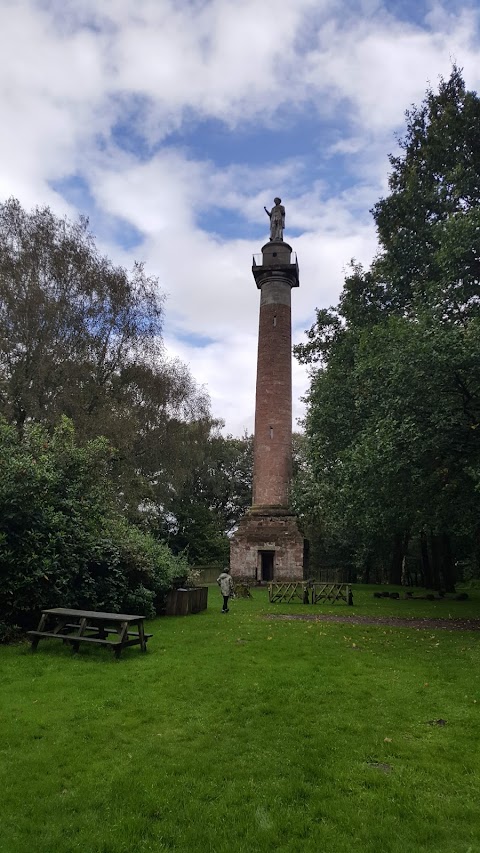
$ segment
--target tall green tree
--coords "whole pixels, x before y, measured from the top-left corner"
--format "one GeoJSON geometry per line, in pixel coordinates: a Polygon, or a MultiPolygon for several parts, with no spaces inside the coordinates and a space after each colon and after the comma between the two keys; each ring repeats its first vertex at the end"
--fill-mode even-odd
{"type": "Polygon", "coordinates": [[[479,211],[480,101],[476,93],[466,91],[459,69],[454,68],[449,81],[441,81],[437,95],[429,90],[422,105],[407,112],[407,130],[398,155],[391,158],[390,194],[373,209],[381,248],[369,271],[354,266],[335,309],[317,311],[317,321],[307,334],[307,342],[295,348],[300,360],[313,366],[307,420],[308,476],[296,487],[306,514],[321,516],[326,538],[349,544],[352,557],[366,578],[374,565],[381,576],[398,583],[404,576],[410,543],[416,538],[425,585],[454,589],[454,563],[468,551],[478,559],[479,462],[480,366],[478,357],[480,244],[479,211]]]}
{"type": "Polygon", "coordinates": [[[129,273],[100,254],[84,217],[75,223],[55,216],[49,208],[39,208],[28,214],[14,198],[0,205],[0,412],[21,431],[28,422],[40,422],[52,428],[63,414],[73,419],[79,438],[86,440],[104,434],[117,450],[117,471],[125,505],[132,514],[147,499],[158,504],[167,500],[172,488],[179,487],[190,468],[198,460],[212,424],[207,394],[198,387],[184,363],[166,357],[162,338],[163,298],[156,279],[148,276],[140,263],[129,273]]]}
{"type": "Polygon", "coordinates": [[[185,561],[174,556],[166,546],[127,522],[119,511],[111,471],[115,453],[105,438],[98,438],[79,445],[71,420],[63,418],[52,432],[41,425],[28,423],[21,434],[0,417],[0,614],[0,642],[5,625],[18,624],[25,628],[38,620],[40,610],[45,607],[66,606],[117,612],[141,612],[151,616],[155,614],[175,576],[185,574],[185,561]]]}
{"type": "Polygon", "coordinates": [[[210,436],[205,448],[204,456],[191,470],[182,487],[175,495],[163,520],[169,544],[175,552],[185,552],[190,563],[196,565],[223,564],[229,560],[229,536],[239,518],[251,503],[253,458],[253,437],[245,435],[241,438],[225,437],[218,431],[210,436]]]}
{"type": "Polygon", "coordinates": [[[427,310],[441,319],[461,322],[477,312],[480,263],[480,101],[476,92],[467,91],[460,69],[454,67],[448,80],[440,80],[438,92],[429,89],[420,107],[414,107],[406,113],[407,125],[405,136],[400,142],[400,154],[389,157],[392,169],[389,181],[390,194],[375,205],[373,212],[381,248],[374,267],[375,277],[383,285],[386,299],[392,310],[413,314],[427,310]]]}

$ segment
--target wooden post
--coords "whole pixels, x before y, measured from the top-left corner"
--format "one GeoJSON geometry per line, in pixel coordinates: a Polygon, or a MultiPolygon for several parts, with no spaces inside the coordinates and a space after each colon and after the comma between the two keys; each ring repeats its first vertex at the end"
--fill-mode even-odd
{"type": "Polygon", "coordinates": [[[145,652],[147,651],[147,647],[145,639],[144,630],[144,626],[143,621],[142,621],[138,623],[138,634],[139,632],[141,650],[145,652]]]}

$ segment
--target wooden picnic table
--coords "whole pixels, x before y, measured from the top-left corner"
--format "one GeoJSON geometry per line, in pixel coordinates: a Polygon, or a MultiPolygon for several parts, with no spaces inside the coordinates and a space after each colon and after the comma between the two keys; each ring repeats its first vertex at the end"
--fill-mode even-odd
{"type": "Polygon", "coordinates": [[[35,651],[40,640],[46,638],[53,638],[60,639],[66,644],[70,644],[76,653],[79,649],[80,643],[94,644],[108,647],[113,650],[118,660],[122,650],[128,646],[139,645],[143,652],[147,650],[146,642],[151,635],[144,632],[144,616],[125,614],[120,614],[65,608],[54,608],[43,610],[37,630],[28,632],[32,643],[32,651],[35,651]],[[109,635],[116,635],[116,639],[109,639],[109,635]]]}

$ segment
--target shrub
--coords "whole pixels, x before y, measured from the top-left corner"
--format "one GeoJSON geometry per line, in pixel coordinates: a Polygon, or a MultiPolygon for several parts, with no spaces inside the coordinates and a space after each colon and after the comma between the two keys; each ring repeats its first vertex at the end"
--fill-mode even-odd
{"type": "Polygon", "coordinates": [[[64,606],[119,612],[132,610],[151,616],[160,610],[173,577],[185,573],[185,560],[172,554],[165,544],[127,523],[118,510],[111,478],[112,449],[104,438],[93,440],[81,447],[77,445],[72,423],[64,418],[52,435],[38,425],[28,427],[21,438],[5,421],[0,421],[0,464],[2,471],[0,486],[0,612],[2,620],[8,625],[18,624],[25,628],[34,624],[42,608],[64,606]]]}
{"type": "Polygon", "coordinates": [[[150,618],[156,616],[155,597],[155,593],[149,589],[140,584],[133,590],[127,592],[125,600],[125,612],[137,615],[143,615],[150,618]]]}
{"type": "Polygon", "coordinates": [[[21,630],[18,625],[11,625],[0,621],[0,644],[12,643],[19,640],[21,636],[21,630]]]}

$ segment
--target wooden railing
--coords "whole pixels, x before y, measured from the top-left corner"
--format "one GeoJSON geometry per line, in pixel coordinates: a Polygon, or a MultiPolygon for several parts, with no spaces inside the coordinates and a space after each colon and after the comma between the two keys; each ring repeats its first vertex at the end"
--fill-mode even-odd
{"type": "Polygon", "coordinates": [[[270,583],[268,588],[269,594],[269,601],[272,603],[287,603],[298,601],[304,604],[316,604],[324,602],[334,603],[339,601],[343,601],[348,605],[353,605],[353,598],[351,588],[349,584],[339,583],[319,583],[308,581],[286,581],[270,583]]]}

